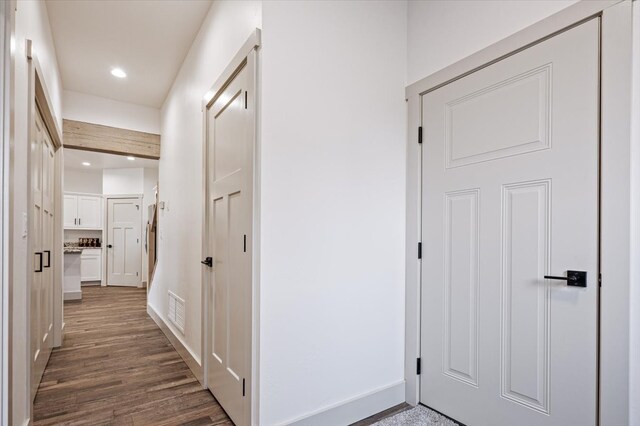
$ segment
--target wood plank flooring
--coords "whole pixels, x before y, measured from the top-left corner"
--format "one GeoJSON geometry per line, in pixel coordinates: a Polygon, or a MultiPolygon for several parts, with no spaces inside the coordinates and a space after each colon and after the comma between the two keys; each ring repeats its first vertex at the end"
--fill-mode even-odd
{"type": "Polygon", "coordinates": [[[233,424],[211,394],[202,388],[187,366],[161,331],[147,314],[145,289],[110,287],[83,287],[83,301],[65,303],[66,334],[63,346],[53,351],[34,402],[34,425],[229,425],[233,424]]]}

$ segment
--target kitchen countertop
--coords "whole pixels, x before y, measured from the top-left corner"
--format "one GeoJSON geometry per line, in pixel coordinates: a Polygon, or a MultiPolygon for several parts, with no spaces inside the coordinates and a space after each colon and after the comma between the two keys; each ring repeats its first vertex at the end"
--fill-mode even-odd
{"type": "Polygon", "coordinates": [[[100,249],[103,247],[85,247],[72,243],[65,243],[64,246],[64,250],[63,250],[65,254],[81,254],[84,249],[100,249]]]}

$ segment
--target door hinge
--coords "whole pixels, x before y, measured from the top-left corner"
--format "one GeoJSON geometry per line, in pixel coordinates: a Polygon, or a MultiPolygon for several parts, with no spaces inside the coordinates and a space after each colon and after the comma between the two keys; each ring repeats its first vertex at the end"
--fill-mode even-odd
{"type": "Polygon", "coordinates": [[[421,144],[422,144],[423,138],[423,130],[422,126],[419,126],[418,129],[418,143],[421,144]]]}
{"type": "Polygon", "coordinates": [[[243,377],[242,388],[242,396],[244,397],[246,393],[245,379],[243,377]]]}
{"type": "Polygon", "coordinates": [[[140,273],[136,272],[136,276],[140,275],[138,274],[140,273]]]}
{"type": "Polygon", "coordinates": [[[421,259],[422,257],[422,243],[420,242],[418,242],[418,259],[421,259]]]}
{"type": "Polygon", "coordinates": [[[598,277],[598,281],[599,287],[602,287],[602,274],[599,274],[598,277]]]}
{"type": "Polygon", "coordinates": [[[245,109],[249,108],[248,107],[248,93],[246,90],[244,94],[245,95],[244,98],[245,109]]]}
{"type": "Polygon", "coordinates": [[[421,374],[421,358],[417,358],[416,370],[416,374],[419,375],[421,374]]]}

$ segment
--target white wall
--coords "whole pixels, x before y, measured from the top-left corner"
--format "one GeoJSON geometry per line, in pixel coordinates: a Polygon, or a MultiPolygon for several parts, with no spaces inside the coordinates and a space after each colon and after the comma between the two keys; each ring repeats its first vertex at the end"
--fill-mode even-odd
{"type": "MultiPolygon", "coordinates": [[[[23,219],[29,210],[27,203],[28,186],[26,178],[28,167],[27,157],[29,145],[27,136],[28,128],[28,65],[25,53],[27,39],[33,40],[33,48],[43,71],[43,78],[49,92],[54,113],[61,127],[61,81],[45,1],[25,1],[19,0],[17,4],[15,32],[15,106],[14,123],[15,129],[12,164],[13,178],[13,226],[12,257],[13,277],[10,281],[13,289],[13,318],[14,336],[27,336],[26,323],[26,302],[28,286],[27,275],[27,240],[23,230],[23,219]]],[[[29,416],[29,377],[26,372],[27,363],[30,358],[29,340],[17,338],[13,343],[13,361],[12,376],[13,394],[10,398],[13,408],[11,424],[23,425],[29,416]]]]}
{"type": "Polygon", "coordinates": [[[120,169],[103,169],[103,181],[102,193],[105,195],[127,195],[134,194],[138,195],[144,193],[144,168],[124,168],[120,169]]]}
{"type": "Polygon", "coordinates": [[[103,174],[101,170],[95,171],[82,171],[74,169],[65,169],[63,179],[63,190],[66,192],[77,192],[97,194],[102,194],[103,188],[103,174]]]}
{"type": "Polygon", "coordinates": [[[182,66],[162,109],[161,116],[162,124],[161,131],[162,137],[159,182],[160,199],[166,202],[167,208],[161,212],[159,217],[158,262],[153,284],[150,289],[148,303],[160,315],[198,361],[201,353],[201,289],[202,193],[202,119],[201,104],[204,95],[255,28],[261,26],[261,3],[257,1],[215,1],[212,6],[182,66]],[[174,328],[166,319],[169,289],[186,301],[185,334],[174,328]]]}
{"type": "Polygon", "coordinates": [[[64,90],[63,95],[63,118],[73,120],[150,133],[160,134],[160,111],[155,108],[118,101],[81,93],[64,90]]]}
{"type": "MultiPolygon", "coordinates": [[[[377,2],[348,1],[336,2],[313,1],[303,2],[271,1],[263,3],[261,204],[260,425],[284,424],[392,385],[404,386],[404,309],[405,149],[406,3],[397,1],[377,2]]],[[[377,405],[374,412],[389,408],[377,405]]],[[[355,421],[343,419],[332,424],[355,421]]]]}
{"type": "Polygon", "coordinates": [[[541,20],[576,2],[578,0],[517,0],[513,1],[493,0],[458,0],[454,1],[440,0],[408,1],[408,55],[407,82],[412,83],[425,77],[532,24],[541,20]]]}

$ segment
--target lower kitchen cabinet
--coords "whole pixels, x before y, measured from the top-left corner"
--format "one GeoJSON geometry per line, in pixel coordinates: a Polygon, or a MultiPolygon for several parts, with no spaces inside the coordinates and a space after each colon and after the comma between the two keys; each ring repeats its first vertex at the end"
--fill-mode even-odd
{"type": "Polygon", "coordinates": [[[96,281],[102,281],[102,250],[99,248],[91,248],[89,249],[83,249],[81,257],[81,282],[96,281]]]}

